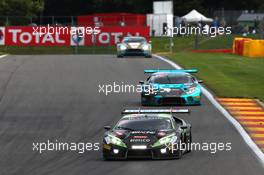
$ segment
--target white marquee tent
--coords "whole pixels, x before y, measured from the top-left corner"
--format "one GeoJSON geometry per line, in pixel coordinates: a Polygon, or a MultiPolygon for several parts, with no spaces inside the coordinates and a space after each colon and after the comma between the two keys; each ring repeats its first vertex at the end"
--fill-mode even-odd
{"type": "Polygon", "coordinates": [[[181,17],[183,19],[187,22],[202,22],[200,21],[205,22],[211,22],[214,20],[210,18],[208,18],[206,17],[197,11],[195,10],[193,10],[187,14],[186,15],[181,17]]]}

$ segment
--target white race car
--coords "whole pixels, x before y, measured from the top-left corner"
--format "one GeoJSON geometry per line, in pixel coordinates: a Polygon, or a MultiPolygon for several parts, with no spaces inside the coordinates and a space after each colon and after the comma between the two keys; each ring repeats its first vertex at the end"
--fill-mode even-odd
{"type": "Polygon", "coordinates": [[[143,37],[124,37],[124,38],[121,43],[118,43],[117,46],[117,57],[123,57],[129,55],[142,55],[148,58],[152,57],[151,51],[152,49],[151,44],[143,37]]]}

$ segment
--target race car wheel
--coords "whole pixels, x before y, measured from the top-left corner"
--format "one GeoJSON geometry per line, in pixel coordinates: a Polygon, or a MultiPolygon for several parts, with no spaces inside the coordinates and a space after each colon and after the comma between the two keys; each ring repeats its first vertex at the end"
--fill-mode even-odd
{"type": "Polygon", "coordinates": [[[152,55],[148,55],[146,56],[144,57],[146,58],[152,58],[152,55]]]}
{"type": "Polygon", "coordinates": [[[190,147],[192,142],[192,133],[190,131],[190,135],[188,139],[187,137],[186,144],[190,146],[187,148],[190,148],[185,151],[188,152],[186,153],[191,152],[191,148],[190,147]]]}
{"type": "Polygon", "coordinates": [[[150,97],[147,97],[142,95],[141,98],[141,105],[144,106],[149,106],[149,105],[151,101],[150,97]]]}
{"type": "Polygon", "coordinates": [[[141,105],[143,106],[147,106],[148,104],[146,101],[142,100],[141,101],[141,105]]]}
{"type": "Polygon", "coordinates": [[[102,156],[103,160],[107,161],[108,159],[109,161],[109,158],[103,154],[102,156]]]}
{"type": "Polygon", "coordinates": [[[181,159],[183,154],[182,150],[180,149],[178,149],[177,153],[178,155],[176,159],[181,159]]]}
{"type": "Polygon", "coordinates": [[[121,55],[117,55],[117,58],[123,58],[125,56],[121,55]]]}

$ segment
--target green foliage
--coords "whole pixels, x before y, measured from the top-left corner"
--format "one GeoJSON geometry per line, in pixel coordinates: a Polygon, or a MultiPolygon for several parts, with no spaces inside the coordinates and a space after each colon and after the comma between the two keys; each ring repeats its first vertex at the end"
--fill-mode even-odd
{"type": "Polygon", "coordinates": [[[203,6],[203,0],[187,0],[189,1],[183,0],[175,0],[174,3],[174,10],[175,14],[180,15],[178,16],[182,16],[184,15],[190,11],[194,9],[198,10],[199,11],[204,12],[205,10],[203,6]]]}
{"type": "Polygon", "coordinates": [[[39,15],[39,13],[43,11],[44,9],[44,1],[42,0],[0,0],[0,16],[18,16],[33,17],[39,15]]]}
{"type": "Polygon", "coordinates": [[[261,39],[264,39],[264,18],[263,18],[260,23],[259,26],[259,28],[261,39]]]}

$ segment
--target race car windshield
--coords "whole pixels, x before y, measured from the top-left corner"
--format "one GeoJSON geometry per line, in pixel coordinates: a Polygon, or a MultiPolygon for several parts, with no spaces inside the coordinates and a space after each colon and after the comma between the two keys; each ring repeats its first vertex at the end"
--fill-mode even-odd
{"type": "Polygon", "coordinates": [[[133,42],[138,43],[142,43],[147,41],[143,38],[125,38],[123,41],[123,42],[128,43],[135,43],[133,42]]]}
{"type": "Polygon", "coordinates": [[[119,129],[134,131],[151,131],[166,130],[170,130],[172,129],[172,125],[170,119],[163,119],[157,118],[159,119],[134,119],[132,120],[128,119],[124,119],[119,122],[116,126],[116,127],[114,128],[119,129]]]}
{"type": "Polygon", "coordinates": [[[191,77],[189,76],[183,76],[167,75],[162,76],[156,75],[158,76],[153,76],[150,78],[150,82],[152,83],[161,84],[188,84],[193,83],[193,81],[191,77]]]}

